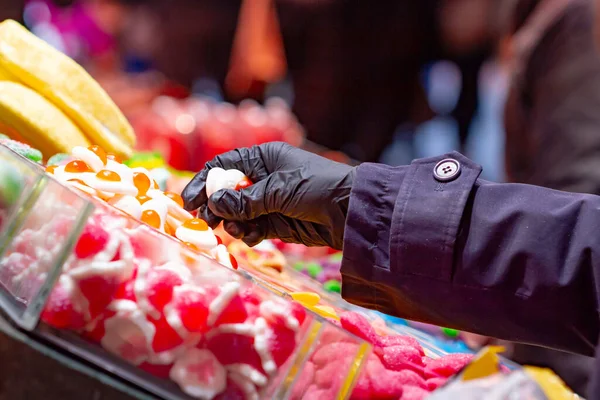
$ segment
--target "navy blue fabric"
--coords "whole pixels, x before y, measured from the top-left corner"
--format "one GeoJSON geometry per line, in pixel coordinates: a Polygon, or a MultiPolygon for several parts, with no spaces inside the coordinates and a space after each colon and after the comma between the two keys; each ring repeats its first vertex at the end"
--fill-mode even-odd
{"type": "Polygon", "coordinates": [[[600,259],[600,197],[563,192],[529,185],[492,183],[479,179],[480,167],[457,152],[438,157],[414,161],[410,166],[392,167],[376,164],[363,164],[357,168],[345,227],[342,295],[347,301],[399,317],[441,325],[513,341],[535,344],[593,356],[599,333],[598,302],[600,259]],[[449,157],[458,160],[462,167],[461,173],[453,182],[441,183],[434,179],[433,169],[438,160],[449,157]]]}

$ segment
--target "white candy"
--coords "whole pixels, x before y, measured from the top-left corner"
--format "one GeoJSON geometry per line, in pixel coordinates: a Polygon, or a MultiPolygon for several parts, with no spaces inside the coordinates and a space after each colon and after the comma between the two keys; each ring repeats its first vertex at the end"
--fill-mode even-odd
{"type": "Polygon", "coordinates": [[[128,214],[137,219],[141,219],[142,210],[142,206],[139,202],[134,196],[122,195],[117,195],[107,202],[112,205],[116,208],[128,214]]]}
{"type": "Polygon", "coordinates": [[[88,165],[96,172],[100,171],[100,170],[104,169],[105,165],[102,159],[95,153],[87,148],[80,146],[75,146],[71,152],[72,156],[83,161],[88,165]]]}
{"type": "Polygon", "coordinates": [[[209,170],[206,181],[206,192],[208,197],[219,190],[226,189],[234,189],[240,182],[246,178],[243,172],[234,169],[226,170],[217,167],[209,170]]]}
{"type": "Polygon", "coordinates": [[[211,251],[217,247],[218,243],[217,239],[210,227],[206,230],[202,231],[189,229],[183,226],[179,226],[176,231],[175,236],[182,241],[190,243],[196,246],[201,250],[207,251],[211,251]]]}
{"type": "Polygon", "coordinates": [[[185,352],[181,357],[177,359],[170,371],[170,379],[177,383],[185,393],[193,397],[204,399],[211,399],[218,394],[225,390],[226,386],[227,371],[210,351],[193,348],[185,352]],[[203,374],[202,372],[203,368],[210,369],[209,373],[203,374]]]}

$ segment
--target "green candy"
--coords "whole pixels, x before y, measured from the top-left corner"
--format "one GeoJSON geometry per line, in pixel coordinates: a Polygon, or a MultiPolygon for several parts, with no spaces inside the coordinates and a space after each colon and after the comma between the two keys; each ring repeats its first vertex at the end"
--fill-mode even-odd
{"type": "Polygon", "coordinates": [[[7,164],[0,164],[0,207],[5,208],[11,207],[19,198],[23,189],[23,181],[19,172],[19,171],[12,166],[7,164]]]}
{"type": "Polygon", "coordinates": [[[313,262],[307,263],[305,267],[307,271],[312,278],[316,278],[318,274],[322,271],[322,267],[318,264],[313,262]]]}
{"type": "Polygon", "coordinates": [[[330,256],[329,260],[331,261],[329,262],[341,262],[343,258],[343,253],[341,252],[337,253],[336,253],[330,256]]]}
{"type": "Polygon", "coordinates": [[[323,285],[323,287],[326,291],[338,293],[341,293],[341,282],[340,282],[336,280],[328,280],[330,281],[326,281],[323,285]]]}
{"type": "Polygon", "coordinates": [[[457,330],[449,328],[441,328],[442,332],[447,336],[453,338],[454,338],[458,337],[459,333],[457,330]]]}
{"type": "Polygon", "coordinates": [[[300,261],[297,262],[293,264],[293,268],[297,271],[301,272],[303,271],[305,267],[305,263],[300,261]]]}
{"type": "Polygon", "coordinates": [[[37,163],[41,162],[42,158],[42,153],[38,150],[27,145],[7,138],[0,138],[0,144],[4,145],[16,153],[32,161],[37,163]]]}
{"type": "Polygon", "coordinates": [[[163,168],[166,164],[164,159],[159,152],[141,152],[135,154],[130,158],[123,163],[131,168],[139,167],[143,167],[149,170],[157,168],[163,168]]]}
{"type": "Polygon", "coordinates": [[[73,157],[69,154],[65,153],[58,153],[50,157],[50,158],[47,163],[48,166],[57,166],[62,164],[66,161],[71,159],[73,157]]]}

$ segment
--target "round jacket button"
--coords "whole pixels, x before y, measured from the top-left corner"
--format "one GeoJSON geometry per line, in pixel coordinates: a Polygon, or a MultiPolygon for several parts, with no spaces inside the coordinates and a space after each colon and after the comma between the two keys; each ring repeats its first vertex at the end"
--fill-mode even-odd
{"type": "Polygon", "coordinates": [[[439,181],[443,182],[447,182],[455,179],[460,174],[461,168],[460,163],[453,159],[444,159],[437,163],[433,171],[434,177],[439,181]]]}

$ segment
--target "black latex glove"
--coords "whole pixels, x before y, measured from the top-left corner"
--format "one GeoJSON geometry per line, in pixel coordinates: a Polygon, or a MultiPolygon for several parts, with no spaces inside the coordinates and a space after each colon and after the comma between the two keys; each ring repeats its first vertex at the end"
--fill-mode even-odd
{"type": "Polygon", "coordinates": [[[268,238],[278,238],[285,242],[304,244],[308,246],[330,246],[336,249],[342,249],[344,228],[354,171],[350,166],[332,161],[317,155],[280,142],[273,142],[247,148],[241,148],[222,154],[206,164],[205,168],[196,175],[183,191],[182,195],[187,211],[199,209],[199,214],[214,229],[223,219],[225,230],[234,237],[242,240],[251,247],[268,238]],[[205,187],[208,171],[215,167],[240,170],[255,184],[241,190],[220,190],[207,199],[205,187]]]}

